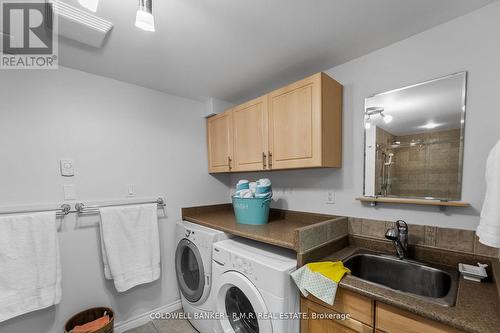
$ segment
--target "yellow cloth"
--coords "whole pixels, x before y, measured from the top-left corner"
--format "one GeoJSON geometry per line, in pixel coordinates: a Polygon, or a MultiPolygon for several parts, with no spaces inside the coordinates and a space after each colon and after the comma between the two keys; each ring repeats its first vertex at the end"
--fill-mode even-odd
{"type": "Polygon", "coordinates": [[[340,260],[336,262],[322,262],[310,263],[306,265],[312,272],[316,272],[321,274],[326,277],[338,283],[341,282],[340,281],[346,273],[350,274],[352,272],[347,268],[343,264],[340,260]]]}

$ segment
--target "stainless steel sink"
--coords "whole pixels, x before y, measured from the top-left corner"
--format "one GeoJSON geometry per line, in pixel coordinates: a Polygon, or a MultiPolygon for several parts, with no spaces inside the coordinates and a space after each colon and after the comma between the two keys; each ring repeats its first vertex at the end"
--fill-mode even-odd
{"type": "Polygon", "coordinates": [[[353,255],[343,261],[344,265],[351,270],[351,274],[356,277],[365,280],[383,287],[389,288],[400,292],[407,293],[434,303],[445,306],[453,306],[455,303],[457,288],[458,274],[452,270],[446,271],[429,266],[415,261],[377,254],[362,253],[353,255]]]}

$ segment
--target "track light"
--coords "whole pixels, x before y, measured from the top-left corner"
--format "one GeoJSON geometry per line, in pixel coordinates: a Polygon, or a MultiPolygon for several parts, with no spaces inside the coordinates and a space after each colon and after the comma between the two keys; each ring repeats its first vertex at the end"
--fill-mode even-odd
{"type": "Polygon", "coordinates": [[[381,115],[383,119],[386,124],[390,123],[393,119],[394,118],[390,115],[383,115],[385,114],[381,112],[380,115],[381,115]]]}
{"type": "Polygon", "coordinates": [[[148,31],[154,32],[155,30],[154,18],[152,12],[152,0],[139,0],[139,7],[136,14],[136,19],[135,26],[143,30],[148,31]]]}
{"type": "Polygon", "coordinates": [[[384,107],[368,107],[365,112],[365,113],[368,117],[368,121],[370,118],[370,116],[374,115],[374,116],[378,114],[379,115],[381,116],[383,120],[386,124],[390,123],[393,119],[393,116],[384,114],[384,107]]]}

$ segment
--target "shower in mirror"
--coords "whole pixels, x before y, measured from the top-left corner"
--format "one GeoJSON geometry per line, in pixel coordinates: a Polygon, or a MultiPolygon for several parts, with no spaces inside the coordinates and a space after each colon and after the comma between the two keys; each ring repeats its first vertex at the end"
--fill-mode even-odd
{"type": "Polygon", "coordinates": [[[446,200],[461,200],[462,161],[465,118],[466,72],[462,72],[441,78],[371,96],[365,100],[364,122],[365,128],[365,154],[364,195],[371,197],[419,198],[446,200]]]}

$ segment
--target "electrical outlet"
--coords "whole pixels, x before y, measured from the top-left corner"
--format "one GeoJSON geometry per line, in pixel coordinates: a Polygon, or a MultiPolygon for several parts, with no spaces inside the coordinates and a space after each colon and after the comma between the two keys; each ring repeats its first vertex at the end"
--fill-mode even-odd
{"type": "Polygon", "coordinates": [[[128,191],[127,196],[130,197],[135,197],[135,188],[134,184],[128,184],[128,191]]]}
{"type": "Polygon", "coordinates": [[[335,192],[331,191],[329,191],[327,192],[326,203],[329,204],[334,204],[335,202],[335,192]]]}

